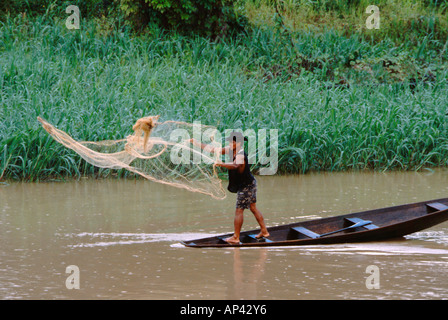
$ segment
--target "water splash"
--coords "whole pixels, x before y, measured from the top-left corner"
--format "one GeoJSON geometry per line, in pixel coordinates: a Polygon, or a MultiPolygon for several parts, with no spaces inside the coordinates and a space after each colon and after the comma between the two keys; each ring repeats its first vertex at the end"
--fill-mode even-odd
{"type": "Polygon", "coordinates": [[[422,232],[418,232],[405,236],[406,239],[415,240],[420,240],[434,242],[439,244],[443,244],[448,245],[448,235],[446,232],[442,231],[424,231],[422,232]]]}
{"type": "Polygon", "coordinates": [[[80,238],[82,242],[67,246],[71,248],[100,247],[122,245],[143,244],[157,242],[176,242],[185,241],[201,237],[205,237],[214,236],[214,234],[194,233],[101,233],[84,232],[76,234],[65,234],[65,236],[73,238],[80,238]]]}

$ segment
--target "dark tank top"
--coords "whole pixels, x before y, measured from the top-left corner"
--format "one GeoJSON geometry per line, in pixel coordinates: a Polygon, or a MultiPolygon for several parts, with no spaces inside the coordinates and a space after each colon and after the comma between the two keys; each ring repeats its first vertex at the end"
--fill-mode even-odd
{"type": "MultiPolygon", "coordinates": [[[[237,154],[238,155],[240,154],[244,154],[244,164],[245,162],[244,170],[241,174],[237,169],[229,170],[228,171],[229,182],[228,189],[230,192],[235,193],[239,191],[241,189],[252,183],[255,179],[251,172],[250,171],[250,166],[249,166],[247,154],[245,153],[243,149],[241,149],[237,154]]],[[[234,160],[236,157],[236,155],[235,156],[234,160]]]]}

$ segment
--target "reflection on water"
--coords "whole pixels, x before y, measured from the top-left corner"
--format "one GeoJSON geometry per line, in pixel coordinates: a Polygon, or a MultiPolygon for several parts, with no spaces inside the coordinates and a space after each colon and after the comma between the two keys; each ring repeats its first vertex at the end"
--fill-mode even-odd
{"type": "MultiPolygon", "coordinates": [[[[0,185],[0,298],[7,299],[448,299],[448,222],[411,235],[405,239],[370,243],[296,247],[213,249],[184,248],[179,241],[232,232],[235,199],[232,193],[223,201],[214,200],[206,196],[145,181],[123,180],[84,180],[64,183],[13,183],[0,185]],[[65,282],[68,276],[65,268],[75,264],[80,270],[80,289],[66,289],[65,282]],[[365,283],[367,276],[366,269],[371,264],[380,269],[380,289],[368,289],[365,283]]],[[[281,177],[259,177],[258,204],[269,226],[413,202],[447,197],[448,191],[448,170],[417,173],[328,173],[281,177]]],[[[258,224],[247,210],[243,229],[256,228],[258,224]]]]}

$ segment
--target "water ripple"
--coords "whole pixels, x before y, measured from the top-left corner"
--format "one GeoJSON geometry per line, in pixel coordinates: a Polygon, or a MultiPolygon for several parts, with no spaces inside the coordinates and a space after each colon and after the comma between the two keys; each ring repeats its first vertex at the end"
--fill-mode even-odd
{"type": "Polygon", "coordinates": [[[101,233],[84,232],[76,234],[64,234],[64,236],[72,238],[80,238],[87,241],[67,246],[71,248],[92,247],[100,247],[120,245],[139,244],[155,242],[174,242],[185,241],[201,237],[215,236],[214,234],[192,233],[101,233]]]}

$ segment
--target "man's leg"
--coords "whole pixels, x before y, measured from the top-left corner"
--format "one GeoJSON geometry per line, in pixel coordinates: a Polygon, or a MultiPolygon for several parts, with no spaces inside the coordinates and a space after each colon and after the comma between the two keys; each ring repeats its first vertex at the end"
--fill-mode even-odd
{"type": "Polygon", "coordinates": [[[233,236],[226,239],[224,240],[230,243],[238,243],[240,242],[239,238],[240,236],[240,232],[243,224],[244,218],[244,214],[243,216],[244,210],[245,209],[237,208],[236,208],[234,220],[234,234],[233,236]]]}
{"type": "Polygon", "coordinates": [[[258,238],[263,237],[267,237],[269,236],[269,232],[267,230],[262,213],[260,212],[256,206],[256,203],[251,203],[250,205],[250,209],[251,211],[254,215],[256,219],[260,226],[261,230],[260,229],[260,234],[256,236],[258,238]]]}

